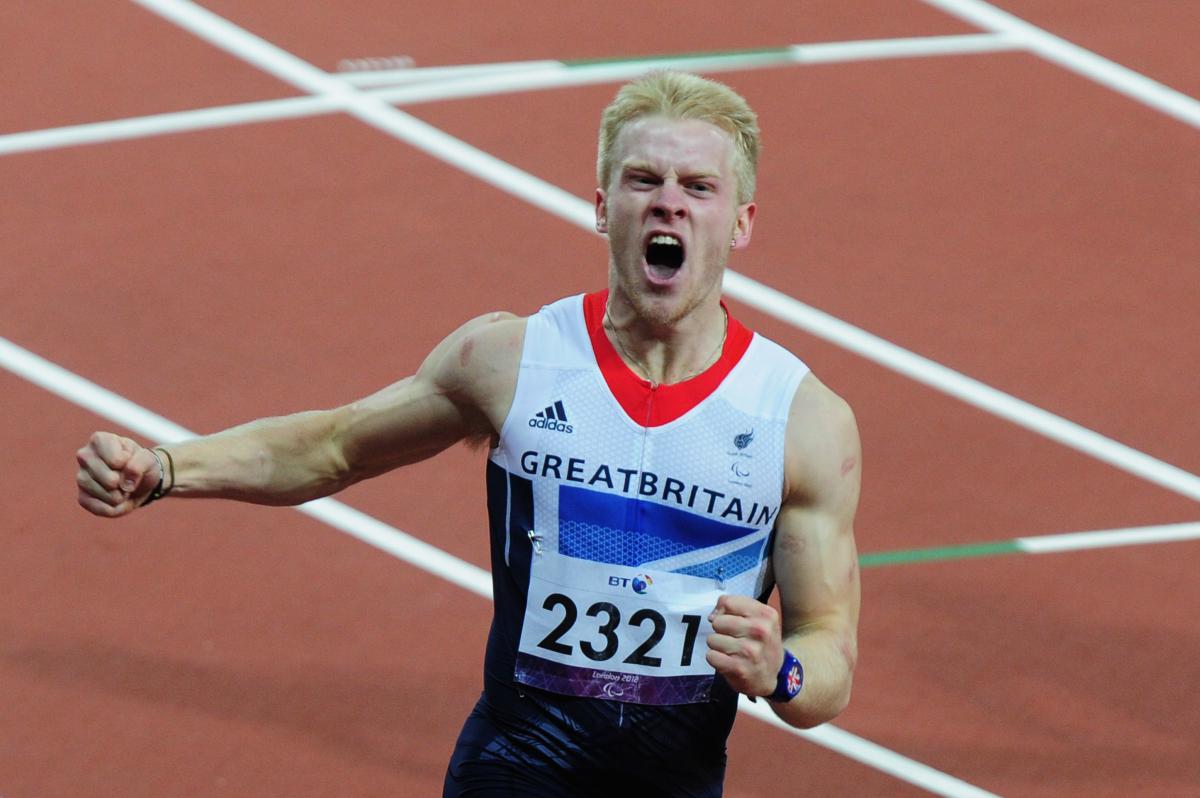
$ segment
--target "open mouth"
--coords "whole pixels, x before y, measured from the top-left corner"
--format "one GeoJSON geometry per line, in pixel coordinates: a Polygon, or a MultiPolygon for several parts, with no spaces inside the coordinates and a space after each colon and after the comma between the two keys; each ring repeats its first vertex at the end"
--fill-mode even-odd
{"type": "Polygon", "coordinates": [[[654,276],[666,279],[674,275],[683,264],[685,255],[682,243],[676,236],[660,234],[651,237],[647,244],[645,252],[645,260],[654,276]]]}

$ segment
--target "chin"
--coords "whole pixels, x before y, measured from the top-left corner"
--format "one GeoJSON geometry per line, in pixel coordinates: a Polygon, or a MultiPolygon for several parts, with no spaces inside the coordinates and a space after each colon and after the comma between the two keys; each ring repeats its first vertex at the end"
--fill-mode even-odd
{"type": "Polygon", "coordinates": [[[683,318],[691,308],[684,301],[682,297],[672,293],[650,291],[639,297],[636,306],[640,317],[654,325],[671,325],[683,318]]]}

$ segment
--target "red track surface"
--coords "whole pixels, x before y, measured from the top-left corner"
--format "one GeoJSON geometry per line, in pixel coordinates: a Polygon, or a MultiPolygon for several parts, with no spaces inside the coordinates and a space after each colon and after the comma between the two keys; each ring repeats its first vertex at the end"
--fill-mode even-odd
{"type": "MultiPolygon", "coordinates": [[[[725,75],[759,109],[766,135],[755,242],[733,268],[915,351],[1194,473],[1200,470],[1199,363],[1200,155],[1196,130],[1029,55],[1011,53],[776,69],[725,75]]],[[[172,500],[115,525],[91,519],[74,505],[71,452],[104,420],[0,371],[8,496],[0,540],[0,796],[435,795],[459,724],[477,695],[488,603],[292,511],[172,500]]],[[[253,417],[345,402],[406,374],[456,321],[495,307],[528,313],[545,301],[603,283],[603,242],[347,117],[330,116],[0,157],[0,335],[200,433],[253,417]]],[[[1015,796],[1194,795],[1200,783],[1195,542],[1087,553],[900,566],[866,571],[857,693],[837,725],[998,794],[1015,796]]],[[[1195,519],[1196,503],[955,401],[737,304],[739,317],[799,353],[857,408],[869,463],[858,537],[863,553],[1195,519]]],[[[398,14],[392,4],[255,4],[252,10],[222,0],[207,7],[326,70],[344,58],[408,54],[421,65],[682,52],[818,41],[973,32],[917,1],[807,2],[801,14],[782,4],[677,12],[612,4],[591,20],[557,3],[510,3],[488,15],[518,23],[483,27],[471,5],[447,3],[398,14]]],[[[295,95],[294,90],[134,5],[0,11],[6,62],[21,67],[0,105],[0,133],[295,95]]],[[[591,198],[595,120],[613,85],[413,106],[414,115],[578,196],[591,198]]],[[[1194,96],[1196,15],[1175,3],[1057,5],[1005,0],[1005,9],[1194,96]]],[[[486,565],[480,455],[457,449],[426,464],[349,490],[345,502],[476,564],[486,565]]],[[[920,790],[745,717],[732,736],[727,796],[918,795],[920,790]]]]}

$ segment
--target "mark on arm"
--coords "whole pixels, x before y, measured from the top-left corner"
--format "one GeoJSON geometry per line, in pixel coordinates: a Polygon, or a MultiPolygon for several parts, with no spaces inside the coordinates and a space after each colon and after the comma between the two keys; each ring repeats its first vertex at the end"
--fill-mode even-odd
{"type": "Polygon", "coordinates": [[[459,365],[464,368],[468,367],[475,343],[473,337],[468,335],[465,338],[459,350],[459,365]]]}

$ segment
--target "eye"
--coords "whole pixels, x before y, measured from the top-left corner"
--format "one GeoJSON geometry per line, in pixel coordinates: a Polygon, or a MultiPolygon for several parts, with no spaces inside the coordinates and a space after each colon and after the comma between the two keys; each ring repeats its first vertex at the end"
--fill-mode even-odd
{"type": "Polygon", "coordinates": [[[688,188],[693,191],[699,193],[710,193],[716,190],[713,184],[705,182],[693,182],[688,184],[688,188]]]}

